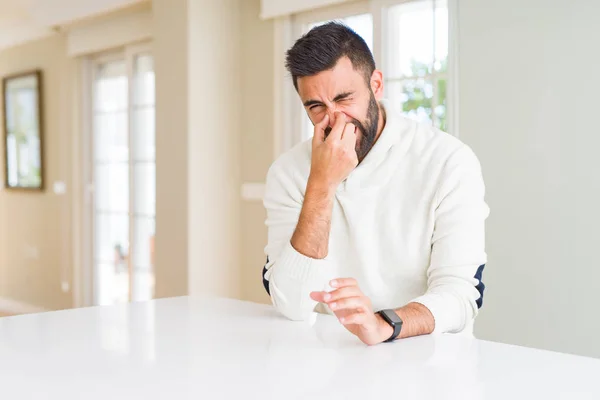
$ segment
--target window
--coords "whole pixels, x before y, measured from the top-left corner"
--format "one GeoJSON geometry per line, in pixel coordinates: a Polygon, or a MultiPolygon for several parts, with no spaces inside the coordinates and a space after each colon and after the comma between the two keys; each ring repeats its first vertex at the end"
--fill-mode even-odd
{"type": "MultiPolygon", "coordinates": [[[[391,105],[409,117],[430,124],[453,134],[455,128],[449,120],[451,101],[449,80],[452,76],[449,71],[449,23],[448,0],[415,0],[409,1],[395,0],[373,0],[329,8],[324,11],[314,11],[294,16],[292,38],[296,39],[313,27],[333,20],[345,23],[363,37],[373,52],[379,68],[383,71],[385,80],[385,97],[390,101],[391,105]],[[382,18],[373,18],[374,14],[382,18]]],[[[312,136],[313,126],[294,92],[293,108],[297,114],[296,121],[302,121],[298,133],[289,133],[295,138],[286,142],[293,144],[312,136]]]]}
{"type": "Polygon", "coordinates": [[[410,117],[420,121],[433,123],[436,127],[447,131],[447,93],[448,41],[448,12],[446,0],[419,0],[392,6],[387,11],[387,29],[384,33],[386,45],[385,50],[385,77],[386,97],[397,107],[410,117]]]}
{"type": "Polygon", "coordinates": [[[148,49],[138,47],[106,56],[95,58],[92,63],[92,124],[90,146],[92,155],[91,159],[92,217],[92,255],[94,304],[103,305],[129,301],[138,301],[152,299],[154,290],[153,257],[153,245],[155,230],[155,115],[153,59],[148,49]]]}

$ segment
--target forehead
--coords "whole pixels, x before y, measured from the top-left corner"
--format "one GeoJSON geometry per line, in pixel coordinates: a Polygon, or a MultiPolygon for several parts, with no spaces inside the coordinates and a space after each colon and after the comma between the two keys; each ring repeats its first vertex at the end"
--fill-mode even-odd
{"type": "Polygon", "coordinates": [[[348,57],[342,57],[332,69],[324,71],[312,76],[302,77],[297,79],[299,97],[304,101],[310,98],[318,98],[324,96],[332,98],[341,93],[351,91],[355,92],[366,87],[363,73],[354,69],[352,63],[348,57]]]}

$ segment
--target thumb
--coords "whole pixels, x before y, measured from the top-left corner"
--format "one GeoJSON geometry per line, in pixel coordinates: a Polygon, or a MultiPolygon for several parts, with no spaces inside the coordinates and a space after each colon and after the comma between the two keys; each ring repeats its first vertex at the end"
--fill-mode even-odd
{"type": "Polygon", "coordinates": [[[314,127],[313,145],[319,144],[323,142],[325,139],[325,131],[329,124],[329,116],[327,113],[324,118],[317,124],[314,127]]]}

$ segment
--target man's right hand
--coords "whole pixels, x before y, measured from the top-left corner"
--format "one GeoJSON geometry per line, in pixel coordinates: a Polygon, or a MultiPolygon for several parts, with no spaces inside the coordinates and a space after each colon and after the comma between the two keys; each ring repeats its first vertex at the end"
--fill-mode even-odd
{"type": "Polygon", "coordinates": [[[335,191],[341,182],[348,177],[351,172],[358,164],[358,160],[355,148],[357,138],[355,125],[351,123],[347,123],[345,114],[341,112],[336,112],[335,117],[335,122],[328,136],[326,137],[326,130],[330,122],[328,114],[320,123],[315,125],[312,147],[312,151],[311,170],[308,183],[310,186],[314,185],[329,191],[335,191]]]}
{"type": "Polygon", "coordinates": [[[327,256],[333,203],[335,192],[338,186],[358,164],[355,148],[356,142],[355,124],[346,123],[346,115],[338,112],[335,116],[335,122],[327,138],[325,132],[330,123],[328,115],[315,127],[312,150],[311,170],[307,185],[304,201],[298,223],[291,240],[291,244],[299,253],[314,259],[322,259],[327,256]]]}

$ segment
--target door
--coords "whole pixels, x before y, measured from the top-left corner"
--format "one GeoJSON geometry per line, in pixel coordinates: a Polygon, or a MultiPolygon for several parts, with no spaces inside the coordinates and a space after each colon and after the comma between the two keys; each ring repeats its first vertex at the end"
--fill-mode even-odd
{"type": "Polygon", "coordinates": [[[95,57],[91,61],[91,127],[88,192],[91,227],[88,231],[92,248],[89,264],[92,270],[92,297],[94,305],[107,305],[132,301],[144,301],[154,297],[154,277],[153,262],[155,230],[155,99],[153,59],[149,46],[134,46],[116,52],[95,57]]]}

